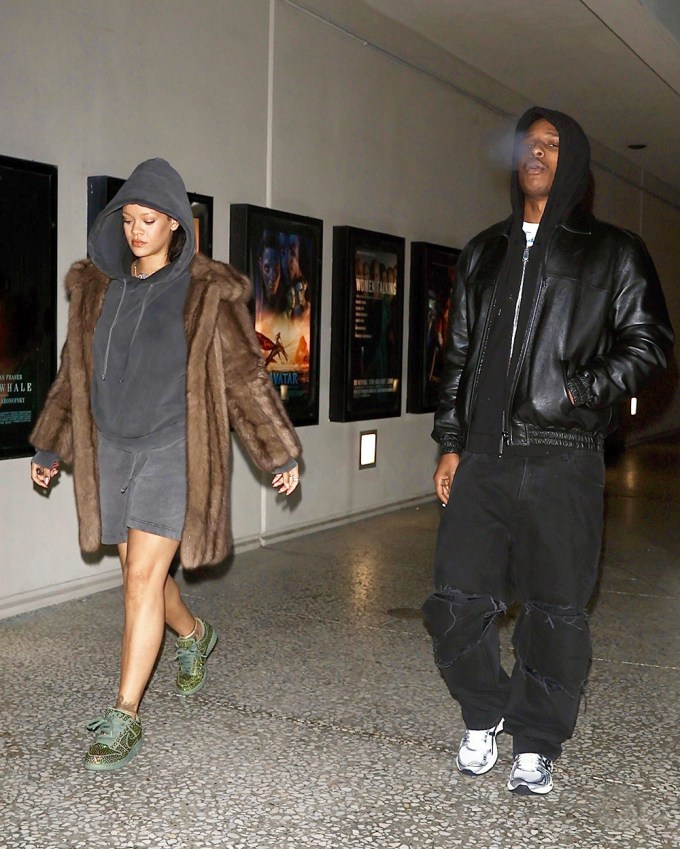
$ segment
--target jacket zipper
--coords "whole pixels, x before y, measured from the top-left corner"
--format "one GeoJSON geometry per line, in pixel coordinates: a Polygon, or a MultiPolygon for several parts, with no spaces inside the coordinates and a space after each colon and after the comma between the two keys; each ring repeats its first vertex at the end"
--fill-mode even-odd
{"type": "MultiPolygon", "coordinates": [[[[488,342],[489,331],[493,313],[497,305],[496,299],[498,282],[507,258],[507,243],[506,245],[506,253],[500,268],[496,276],[490,302],[490,307],[486,319],[480,351],[480,359],[474,375],[472,386],[466,411],[466,417],[469,427],[471,409],[474,410],[474,404],[479,377],[488,342]]],[[[509,244],[509,236],[506,234],[502,234],[508,244],[509,244]]]]}
{"type": "Polygon", "coordinates": [[[517,300],[513,322],[510,353],[510,358],[508,364],[508,370],[509,370],[514,348],[515,339],[519,316],[520,309],[523,293],[523,288],[528,260],[529,258],[529,246],[525,245],[522,260],[523,265],[517,300]]]}
{"type": "MultiPolygon", "coordinates": [[[[522,270],[516,306],[513,318],[513,322],[510,351],[508,363],[508,368],[506,376],[508,376],[513,354],[516,334],[523,293],[523,288],[529,256],[529,246],[525,244],[522,259],[522,270]]],[[[502,431],[499,446],[499,458],[503,456],[504,447],[509,437],[507,421],[506,409],[504,408],[502,416],[502,431]]]]}
{"type": "Polygon", "coordinates": [[[547,265],[548,256],[554,232],[553,230],[548,243],[542,267],[539,270],[539,285],[536,293],[530,318],[525,335],[522,348],[519,356],[506,406],[503,412],[502,425],[503,430],[501,440],[499,457],[502,456],[502,450],[505,444],[510,444],[510,431],[509,424],[511,411],[519,376],[528,345],[528,341],[533,330],[540,300],[545,283],[544,276],[544,270],[547,265]]]}

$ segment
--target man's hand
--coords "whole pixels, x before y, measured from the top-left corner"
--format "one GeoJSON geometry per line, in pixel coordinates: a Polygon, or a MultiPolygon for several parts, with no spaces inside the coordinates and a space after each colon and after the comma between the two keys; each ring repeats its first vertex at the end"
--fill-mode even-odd
{"type": "Polygon", "coordinates": [[[441,456],[433,478],[435,485],[436,494],[444,507],[447,504],[449,499],[451,485],[457,468],[460,461],[460,455],[455,453],[446,453],[441,456]]]}

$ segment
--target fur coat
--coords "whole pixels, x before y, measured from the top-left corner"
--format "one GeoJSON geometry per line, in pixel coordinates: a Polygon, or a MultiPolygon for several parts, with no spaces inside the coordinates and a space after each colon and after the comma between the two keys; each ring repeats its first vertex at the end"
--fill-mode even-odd
{"type": "MultiPolygon", "coordinates": [[[[230,266],[199,254],[191,262],[191,280],[183,314],[188,346],[186,389],[187,433],[187,506],[179,556],[185,569],[220,562],[228,555],[232,541],[229,498],[231,459],[231,425],[254,464],[269,472],[301,454],[300,443],[265,369],[247,306],[251,282],[230,266]]],[[[51,451],[72,466],[81,548],[90,553],[100,546],[101,529],[97,451],[97,431],[91,411],[92,339],[109,281],[88,259],[74,263],[66,276],[66,287],[70,302],[67,338],[63,348],[60,368],[29,441],[38,449],[51,451]]]]}

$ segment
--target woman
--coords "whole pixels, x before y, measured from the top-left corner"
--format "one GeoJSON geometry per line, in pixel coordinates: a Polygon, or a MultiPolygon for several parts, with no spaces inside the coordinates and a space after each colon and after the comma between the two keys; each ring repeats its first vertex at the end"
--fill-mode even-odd
{"type": "Polygon", "coordinates": [[[230,425],[234,429],[256,466],[273,474],[272,486],[288,495],[298,486],[299,441],[265,370],[246,304],[250,294],[250,282],[231,267],[196,254],[192,212],[181,176],[166,162],[157,158],[140,164],[93,224],[88,241],[90,259],[73,264],[65,280],[70,299],[68,334],[59,371],[30,440],[37,450],[31,466],[32,481],[46,489],[59,470],[59,460],[72,464],[81,549],[90,553],[103,544],[117,544],[122,568],[125,616],[117,703],[87,727],[97,735],[83,761],[89,770],[114,770],[127,764],[141,748],[142,730],[138,709],[162,642],[165,622],[177,635],[178,691],[188,696],[205,684],[206,662],[218,639],[212,626],[189,612],[168,569],[178,549],[182,565],[188,569],[224,560],[231,545],[229,510],[230,425]]]}

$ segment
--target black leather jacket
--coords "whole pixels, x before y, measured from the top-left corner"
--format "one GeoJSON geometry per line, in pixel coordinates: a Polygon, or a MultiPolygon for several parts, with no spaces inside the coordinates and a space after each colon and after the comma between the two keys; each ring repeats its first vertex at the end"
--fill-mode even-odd
{"type": "MultiPolygon", "coordinates": [[[[640,237],[577,210],[551,235],[524,339],[514,341],[522,346],[511,381],[504,418],[503,444],[517,446],[540,445],[600,450],[606,434],[615,424],[615,405],[624,399],[636,394],[653,373],[666,366],[665,352],[673,343],[673,334],[660,284],[652,261],[640,237]]],[[[457,267],[439,405],[432,435],[444,452],[460,453],[464,449],[480,370],[488,340],[490,307],[494,302],[497,281],[507,251],[511,217],[473,238],[462,252],[457,267]]]]}

